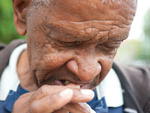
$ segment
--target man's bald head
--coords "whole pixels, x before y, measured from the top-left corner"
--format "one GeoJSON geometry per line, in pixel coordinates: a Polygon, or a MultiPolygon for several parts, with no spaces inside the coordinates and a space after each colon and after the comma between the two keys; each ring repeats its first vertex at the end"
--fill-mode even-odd
{"type": "MultiPolygon", "coordinates": [[[[116,20],[126,24],[130,24],[135,14],[136,8],[136,0],[14,0],[15,13],[19,13],[15,15],[19,15],[20,19],[22,19],[21,21],[27,22],[27,17],[32,15],[42,8],[49,10],[49,12],[53,13],[55,15],[51,15],[51,17],[55,16],[56,17],[55,20],[57,19],[71,21],[76,21],[74,22],[83,21],[90,21],[94,20],[107,21],[116,20]],[[121,16],[116,16],[118,14],[121,16]]],[[[42,10],[40,13],[44,13],[42,10]]],[[[15,21],[17,21],[16,18],[15,21]]]]}

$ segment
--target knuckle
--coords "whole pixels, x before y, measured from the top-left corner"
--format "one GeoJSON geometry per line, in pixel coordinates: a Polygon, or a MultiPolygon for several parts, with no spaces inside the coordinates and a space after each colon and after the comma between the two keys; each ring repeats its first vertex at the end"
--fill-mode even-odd
{"type": "Polygon", "coordinates": [[[30,112],[33,113],[39,113],[39,110],[36,103],[34,101],[31,105],[30,103],[30,112]]]}
{"type": "Polygon", "coordinates": [[[51,87],[49,85],[45,85],[40,88],[40,93],[44,95],[47,95],[48,89],[51,87]]]}

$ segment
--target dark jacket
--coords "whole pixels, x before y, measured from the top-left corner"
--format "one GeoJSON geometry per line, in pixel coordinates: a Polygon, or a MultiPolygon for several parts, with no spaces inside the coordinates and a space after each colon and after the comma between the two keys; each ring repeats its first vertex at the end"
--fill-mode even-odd
{"type": "MultiPolygon", "coordinates": [[[[132,66],[122,65],[115,63],[113,65],[113,68],[117,74],[120,80],[122,87],[123,91],[124,103],[124,112],[127,113],[136,113],[137,110],[137,113],[150,113],[150,67],[144,67],[132,66]]],[[[23,40],[15,40],[7,46],[1,45],[0,46],[0,75],[1,75],[4,69],[8,64],[9,58],[11,54],[12,51],[19,45],[26,42],[23,40]]]]}

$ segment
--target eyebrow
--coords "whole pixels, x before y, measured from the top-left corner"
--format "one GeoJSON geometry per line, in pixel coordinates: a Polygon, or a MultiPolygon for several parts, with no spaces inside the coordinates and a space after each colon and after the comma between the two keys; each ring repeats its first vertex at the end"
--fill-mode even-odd
{"type": "Polygon", "coordinates": [[[59,35],[59,33],[61,34],[65,34],[67,35],[63,38],[72,38],[72,40],[81,41],[88,41],[92,39],[94,37],[88,36],[90,35],[85,33],[70,27],[67,27],[62,25],[51,23],[47,23],[44,25],[46,29],[49,29],[48,32],[49,33],[52,31],[58,32],[59,35]]]}
{"type": "MultiPolygon", "coordinates": [[[[109,33],[114,32],[111,30],[113,30],[111,26],[114,25],[109,23],[111,21],[108,21],[108,23],[103,21],[91,20],[93,21],[77,22],[69,22],[63,21],[47,23],[44,24],[45,28],[46,31],[48,28],[48,33],[50,33],[50,30],[53,31],[64,34],[66,34],[66,37],[62,37],[66,39],[68,34],[68,37],[72,39],[72,40],[79,41],[88,41],[93,39],[101,32],[103,35],[103,32],[108,32],[108,38],[109,40],[113,40],[115,41],[120,40],[118,41],[126,39],[127,37],[126,38],[120,37],[119,37],[117,33],[116,36],[118,37],[113,37],[109,36],[109,33]],[[88,31],[90,32],[86,32],[86,30],[88,31]],[[79,23],[80,25],[80,26],[78,25],[79,23]]],[[[118,25],[116,28],[118,27],[119,29],[118,25]]]]}

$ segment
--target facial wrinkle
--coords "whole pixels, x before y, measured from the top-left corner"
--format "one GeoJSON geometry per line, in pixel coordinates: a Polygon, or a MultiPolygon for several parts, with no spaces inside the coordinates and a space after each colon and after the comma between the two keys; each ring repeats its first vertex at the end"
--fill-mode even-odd
{"type": "Polygon", "coordinates": [[[52,1],[54,0],[32,0],[32,4],[30,4],[34,7],[32,8],[36,8],[36,9],[40,7],[49,7],[49,6],[51,2],[52,1]]]}
{"type": "MultiPolygon", "coordinates": [[[[126,35],[130,26],[127,25],[117,26],[117,24],[113,24],[113,21],[94,21],[78,22],[72,22],[60,21],[58,22],[53,22],[49,24],[48,23],[49,27],[47,28],[58,31],[55,33],[59,34],[63,33],[64,35],[64,37],[68,35],[70,35],[70,40],[84,41],[92,39],[100,40],[98,39],[102,38],[107,38],[105,37],[112,38],[121,38],[123,40],[125,36],[126,39],[126,35]],[[119,30],[119,34],[118,32],[119,30]]],[[[69,39],[68,40],[69,42],[69,39]]]]}

